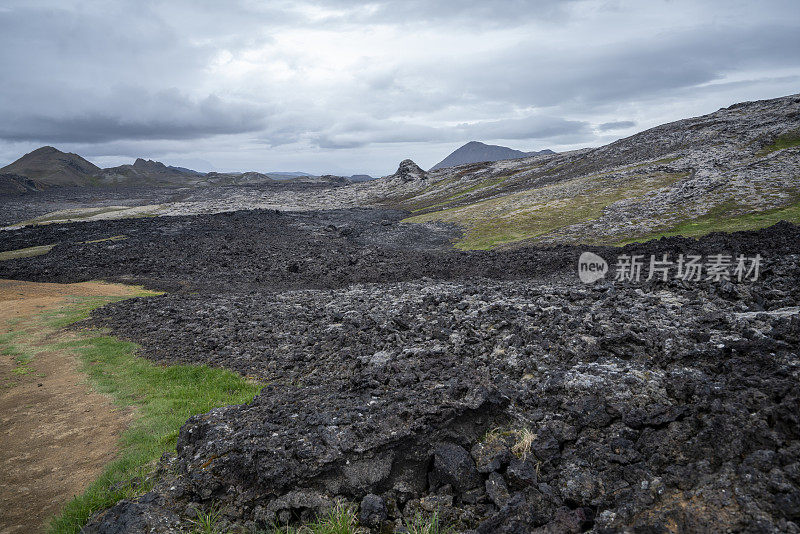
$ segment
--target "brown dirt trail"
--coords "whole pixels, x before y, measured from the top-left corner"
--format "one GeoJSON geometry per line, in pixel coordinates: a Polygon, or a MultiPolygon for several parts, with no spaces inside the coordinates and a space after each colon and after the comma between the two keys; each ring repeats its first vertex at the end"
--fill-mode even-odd
{"type": "Polygon", "coordinates": [[[5,346],[19,345],[36,354],[30,362],[21,366],[13,352],[0,354],[0,477],[0,534],[39,532],[46,530],[48,520],[72,497],[83,492],[115,456],[120,435],[130,421],[131,413],[114,406],[110,397],[94,392],[80,371],[78,358],[71,351],[46,348],[55,341],[68,339],[76,334],[61,332],[46,325],[38,315],[57,310],[69,303],[70,297],[113,296],[134,296],[137,289],[121,285],[92,282],[73,284],[34,283],[0,279],[0,336],[12,332],[23,332],[5,346]]]}

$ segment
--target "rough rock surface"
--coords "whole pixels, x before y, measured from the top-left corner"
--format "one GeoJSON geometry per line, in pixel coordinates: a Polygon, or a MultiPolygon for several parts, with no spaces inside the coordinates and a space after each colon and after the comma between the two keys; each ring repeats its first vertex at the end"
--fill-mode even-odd
{"type": "Polygon", "coordinates": [[[413,161],[409,159],[401,161],[397,170],[394,174],[388,177],[388,181],[399,181],[403,183],[412,182],[418,182],[423,180],[427,177],[427,173],[423,170],[413,161]]]}
{"type": "Polygon", "coordinates": [[[197,508],[219,506],[230,532],[307,519],[343,501],[360,507],[366,526],[392,531],[415,516],[439,512],[442,521],[460,531],[478,532],[701,531],[797,532],[800,519],[800,344],[799,227],[783,224],[757,232],[712,235],[698,241],[673,238],[617,249],[592,248],[612,264],[617,254],[762,254],[764,263],[759,281],[578,282],[574,263],[580,248],[521,248],[513,251],[460,253],[435,246],[439,233],[422,227],[408,240],[398,212],[358,211],[309,214],[250,213],[67,225],[3,233],[4,250],[62,235],[62,243],[48,255],[0,263],[0,275],[64,281],[98,277],[129,280],[175,289],[162,297],[124,301],[98,310],[89,321],[142,344],[142,355],[155,360],[204,363],[230,368],[268,384],[251,404],[216,409],[188,420],[181,430],[176,452],[152,495],[119,504],[90,524],[89,532],[175,532],[188,529],[197,508]],[[126,240],[86,243],[110,233],[128,235],[126,240]],[[192,242],[216,263],[193,258],[192,242]]]}
{"type": "Polygon", "coordinates": [[[764,313],[736,318],[734,311],[797,301],[797,266],[775,267],[767,287],[734,287],[735,301],[722,288],[709,284],[696,291],[676,283],[642,288],[603,284],[592,287],[524,282],[373,285],[334,291],[306,290],[285,297],[293,302],[293,309],[276,306],[266,295],[212,303],[172,302],[178,309],[167,317],[152,316],[163,308],[140,300],[119,304],[99,323],[145,343],[147,353],[173,351],[158,330],[185,330],[198,340],[193,348],[180,338],[171,341],[194,361],[206,356],[209,363],[230,365],[271,382],[251,404],[220,409],[189,420],[180,433],[178,455],[181,474],[175,492],[201,502],[222,501],[231,516],[264,523],[302,515],[339,496],[357,504],[368,494],[380,495],[395,513],[390,520],[438,509],[443,520],[461,530],[516,531],[545,527],[557,532],[630,526],[665,530],[674,525],[691,532],[718,528],[797,531],[800,388],[800,317],[764,313]],[[526,452],[515,451],[518,428],[535,434],[526,452]],[[225,324],[209,308],[243,311],[225,324]],[[506,427],[512,439],[497,441],[490,430],[506,427]],[[300,490],[306,500],[285,498],[300,490]],[[218,344],[220,332],[236,332],[218,344]],[[481,449],[495,448],[489,460],[481,449]],[[248,352],[233,358],[238,346],[248,352]]]}

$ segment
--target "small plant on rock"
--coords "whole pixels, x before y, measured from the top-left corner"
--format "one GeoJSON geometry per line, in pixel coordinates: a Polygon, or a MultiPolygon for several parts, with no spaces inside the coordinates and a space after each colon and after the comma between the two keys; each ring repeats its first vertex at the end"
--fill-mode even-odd
{"type": "Polygon", "coordinates": [[[273,534],[353,534],[357,533],[358,523],[356,512],[354,508],[343,504],[339,504],[327,514],[319,518],[315,522],[297,527],[274,527],[269,531],[273,534]]]}
{"type": "Polygon", "coordinates": [[[410,522],[406,520],[405,525],[408,534],[448,534],[452,532],[452,529],[442,526],[440,522],[438,511],[437,511],[427,518],[418,513],[415,516],[410,522]]]}
{"type": "Polygon", "coordinates": [[[516,441],[512,448],[512,453],[523,460],[525,460],[530,452],[534,441],[537,437],[536,434],[526,427],[515,431],[516,437],[516,441]]]}
{"type": "Polygon", "coordinates": [[[221,509],[216,505],[214,505],[208,510],[197,509],[196,514],[196,518],[192,522],[194,526],[192,530],[192,534],[221,534],[220,526],[219,525],[221,517],[221,509]]]}

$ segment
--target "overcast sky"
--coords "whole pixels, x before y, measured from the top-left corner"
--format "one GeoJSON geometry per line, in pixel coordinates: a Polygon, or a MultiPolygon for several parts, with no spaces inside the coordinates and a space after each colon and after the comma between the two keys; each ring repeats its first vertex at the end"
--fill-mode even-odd
{"type": "Polygon", "coordinates": [[[385,175],[395,171],[398,162],[408,156],[427,169],[466,141],[477,140],[523,150],[566,149],[600,145],[668,121],[706,113],[740,101],[771,98],[800,92],[800,1],[674,0],[595,1],[519,0],[285,1],[72,1],[0,0],[0,166],[45,143],[82,155],[102,167],[128,163],[138,156],[202,170],[306,171],[316,173],[385,175]]]}

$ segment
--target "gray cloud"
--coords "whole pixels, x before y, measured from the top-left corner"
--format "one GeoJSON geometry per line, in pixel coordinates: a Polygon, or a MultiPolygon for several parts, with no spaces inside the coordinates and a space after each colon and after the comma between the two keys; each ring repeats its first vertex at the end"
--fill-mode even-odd
{"type": "Polygon", "coordinates": [[[459,130],[463,131],[470,138],[478,137],[493,139],[560,139],[566,136],[572,136],[576,138],[583,138],[590,133],[589,123],[582,121],[568,120],[556,117],[537,115],[519,119],[510,119],[498,121],[487,121],[470,124],[460,125],[459,130]]]}
{"type": "MultiPolygon", "coordinates": [[[[481,0],[438,1],[422,0],[386,0],[367,3],[357,0],[332,0],[324,4],[331,7],[346,10],[347,20],[362,23],[372,22],[414,25],[443,23],[450,24],[468,24],[481,27],[505,27],[523,25],[532,21],[559,22],[566,18],[572,4],[578,3],[578,0],[495,0],[488,2],[481,0]]],[[[342,14],[333,14],[327,18],[326,23],[343,19],[342,14]]]]}
{"type": "Polygon", "coordinates": [[[607,131],[623,129],[630,128],[636,125],[636,121],[613,121],[600,124],[597,127],[598,130],[603,131],[607,131]]]}
{"type": "Polygon", "coordinates": [[[60,109],[49,109],[47,113],[37,112],[22,115],[10,108],[4,111],[9,120],[0,123],[0,139],[13,141],[72,142],[105,142],[123,139],[192,139],[214,135],[260,131],[265,125],[265,111],[254,105],[227,103],[213,95],[195,101],[173,89],[152,93],[136,88],[122,88],[93,105],[82,110],[60,109]]]}
{"type": "Polygon", "coordinates": [[[687,87],[695,87],[723,78],[725,74],[739,69],[786,68],[800,69],[800,56],[789,54],[775,54],[776,50],[800,50],[800,25],[773,24],[744,29],[732,27],[662,33],[642,39],[633,46],[629,43],[614,43],[563,56],[552,50],[532,50],[526,46],[511,48],[470,66],[456,64],[449,68],[448,76],[479,98],[501,99],[519,105],[579,107],[600,105],[632,98],[649,98],[687,87]]]}
{"type": "Polygon", "coordinates": [[[470,139],[511,144],[525,148],[570,148],[607,142],[619,131],[708,112],[737,101],[773,97],[795,92],[800,75],[800,31],[800,3],[788,0],[767,0],[756,4],[721,1],[659,0],[644,3],[631,0],[532,0],[468,1],[378,0],[367,3],[351,0],[288,1],[140,0],[109,3],[99,0],[6,0],[0,10],[0,118],[0,156],[9,159],[40,144],[55,144],[110,160],[138,156],[210,161],[213,165],[266,170],[280,167],[318,171],[341,169],[379,174],[396,167],[395,157],[417,157],[423,165],[435,163],[452,147],[470,139]]]}

